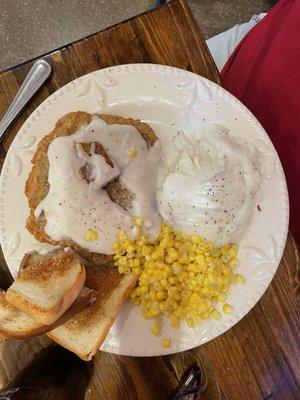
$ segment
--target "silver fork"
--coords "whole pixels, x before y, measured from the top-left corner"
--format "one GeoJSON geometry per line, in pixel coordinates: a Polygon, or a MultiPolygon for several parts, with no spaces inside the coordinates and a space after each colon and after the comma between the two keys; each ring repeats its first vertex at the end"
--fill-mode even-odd
{"type": "Polygon", "coordinates": [[[5,135],[7,129],[28,102],[32,97],[38,90],[46,80],[49,76],[51,72],[51,66],[46,61],[42,60],[38,60],[32,67],[26,77],[11,104],[0,123],[0,142],[5,135]]]}

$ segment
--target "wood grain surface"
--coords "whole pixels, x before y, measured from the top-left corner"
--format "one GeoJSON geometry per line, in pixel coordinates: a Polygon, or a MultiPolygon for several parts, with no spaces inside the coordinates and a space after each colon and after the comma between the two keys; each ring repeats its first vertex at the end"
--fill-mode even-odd
{"type": "MultiPolygon", "coordinates": [[[[264,296],[249,314],[231,330],[214,340],[198,348],[166,357],[138,358],[120,356],[99,352],[94,360],[94,371],[85,400],[105,400],[134,399],[149,400],[170,399],[177,387],[183,372],[195,361],[200,365],[205,389],[200,398],[206,400],[276,400],[299,400],[300,360],[299,276],[300,272],[298,248],[290,235],[277,275],[264,296]]],[[[43,58],[52,65],[53,73],[51,77],[15,122],[0,147],[0,160],[2,164],[11,142],[25,120],[42,101],[59,88],[75,78],[100,68],[119,64],[139,62],[166,64],[193,71],[220,84],[219,75],[199,30],[184,0],[174,0],[162,7],[151,11],[47,55],[43,58]]],[[[26,341],[0,341],[0,388],[13,377],[30,359],[38,350],[49,343],[49,339],[43,337],[26,341]]],[[[0,74],[0,117],[4,114],[31,66],[30,62],[0,74]]],[[[1,258],[0,281],[2,287],[9,284],[10,280],[3,257],[1,258]]]]}

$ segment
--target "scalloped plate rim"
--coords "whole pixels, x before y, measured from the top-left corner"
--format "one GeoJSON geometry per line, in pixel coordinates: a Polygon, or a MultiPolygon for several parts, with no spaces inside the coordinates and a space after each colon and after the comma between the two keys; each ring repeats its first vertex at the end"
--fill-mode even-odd
{"type": "MultiPolygon", "coordinates": [[[[238,112],[242,116],[252,122],[253,128],[260,137],[263,143],[269,145],[271,149],[277,156],[277,161],[280,167],[280,179],[283,205],[282,210],[282,223],[279,244],[275,264],[277,265],[265,279],[264,287],[257,290],[253,296],[252,301],[247,303],[247,309],[234,315],[227,323],[220,324],[220,327],[207,339],[191,346],[180,343],[177,348],[170,348],[165,350],[158,347],[150,352],[137,351],[133,348],[120,347],[103,343],[101,350],[110,352],[115,354],[137,356],[155,356],[172,354],[193,348],[205,343],[215,338],[225,332],[241,320],[255,305],[263,295],[270,284],[275,274],[282,256],[288,231],[289,213],[289,207],[287,187],[281,163],[279,158],[270,139],[261,125],[248,109],[237,99],[223,88],[208,79],[189,71],[186,71],[176,67],[168,66],[157,64],[125,64],[106,68],[94,71],[73,80],[62,87],[53,93],[38,106],[23,124],[11,145],[6,157],[3,167],[0,179],[0,185],[1,187],[0,198],[2,202],[5,197],[5,191],[3,194],[8,173],[7,171],[10,159],[10,155],[13,149],[18,150],[18,156],[24,150],[16,148],[17,141],[22,139],[33,123],[44,116],[41,115],[60,97],[70,92],[70,90],[86,80],[100,75],[106,78],[109,76],[122,76],[122,74],[137,72],[165,73],[177,77],[184,77],[188,76],[194,79],[200,79],[208,88],[212,90],[213,94],[218,95],[231,104],[238,112]]],[[[1,227],[4,221],[3,215],[0,219],[1,227]]],[[[5,236],[5,232],[1,234],[2,241],[5,236]]],[[[111,88],[104,85],[107,90],[111,88]]],[[[2,214],[2,204],[0,208],[2,214]]]]}

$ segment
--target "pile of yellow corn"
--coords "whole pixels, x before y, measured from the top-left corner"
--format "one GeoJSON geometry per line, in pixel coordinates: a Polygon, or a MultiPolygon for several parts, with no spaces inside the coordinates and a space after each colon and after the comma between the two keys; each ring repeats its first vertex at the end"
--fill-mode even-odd
{"type": "MultiPolygon", "coordinates": [[[[226,303],[226,296],[231,284],[243,283],[244,279],[241,275],[235,274],[234,267],[238,264],[236,247],[231,244],[218,248],[207,242],[197,235],[189,236],[184,233],[175,231],[169,226],[163,223],[160,234],[157,240],[151,243],[144,234],[140,233],[135,240],[128,239],[123,231],[119,232],[118,239],[113,246],[115,263],[121,273],[127,274],[134,273],[138,275],[138,286],[131,292],[130,301],[135,305],[141,305],[143,317],[156,320],[150,331],[157,336],[160,332],[160,316],[169,316],[171,327],[178,328],[181,320],[185,320],[189,327],[193,327],[201,321],[213,318],[217,320],[221,319],[221,314],[215,306],[219,303],[223,303],[222,309],[224,313],[232,313],[232,307],[226,303]]],[[[166,348],[171,345],[169,339],[163,339],[162,343],[166,348]]],[[[138,217],[135,221],[136,227],[142,227],[142,220],[138,217]]]]}

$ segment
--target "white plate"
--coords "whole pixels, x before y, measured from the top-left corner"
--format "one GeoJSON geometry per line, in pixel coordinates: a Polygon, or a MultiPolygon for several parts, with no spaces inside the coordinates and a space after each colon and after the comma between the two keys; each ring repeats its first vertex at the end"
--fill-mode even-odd
{"type": "Polygon", "coordinates": [[[9,149],[2,171],[0,186],[0,223],[1,239],[4,255],[12,274],[16,274],[21,259],[26,251],[43,247],[30,236],[24,227],[28,211],[27,203],[23,190],[31,166],[30,161],[40,139],[52,130],[59,117],[71,111],[83,110],[91,113],[99,111],[142,119],[151,125],[166,146],[168,137],[180,129],[188,132],[194,127],[210,121],[220,123],[230,129],[232,135],[243,138],[258,147],[263,154],[262,165],[263,179],[261,189],[256,200],[262,211],[255,208],[251,224],[241,239],[239,249],[240,264],[237,270],[246,277],[245,285],[235,285],[231,289],[228,301],[234,308],[234,314],[223,316],[220,321],[208,321],[192,329],[183,324],[179,330],[170,329],[168,322],[164,324],[161,337],[169,337],[172,341],[172,347],[164,350],[161,345],[161,338],[154,337],[150,332],[151,321],[145,321],[140,314],[140,309],[125,305],[100,349],[114,353],[135,356],[150,356],[166,354],[182,351],[198,346],[216,337],[230,328],[249,312],[263,294],[274,276],[282,255],[287,235],[289,210],[286,183],[281,164],[272,143],[261,126],[249,111],[236,99],[223,89],[210,81],[192,73],[171,67],[147,64],[132,64],[113,67],[93,72],[71,82],[54,93],[35,110],[23,125],[9,149]]]}

